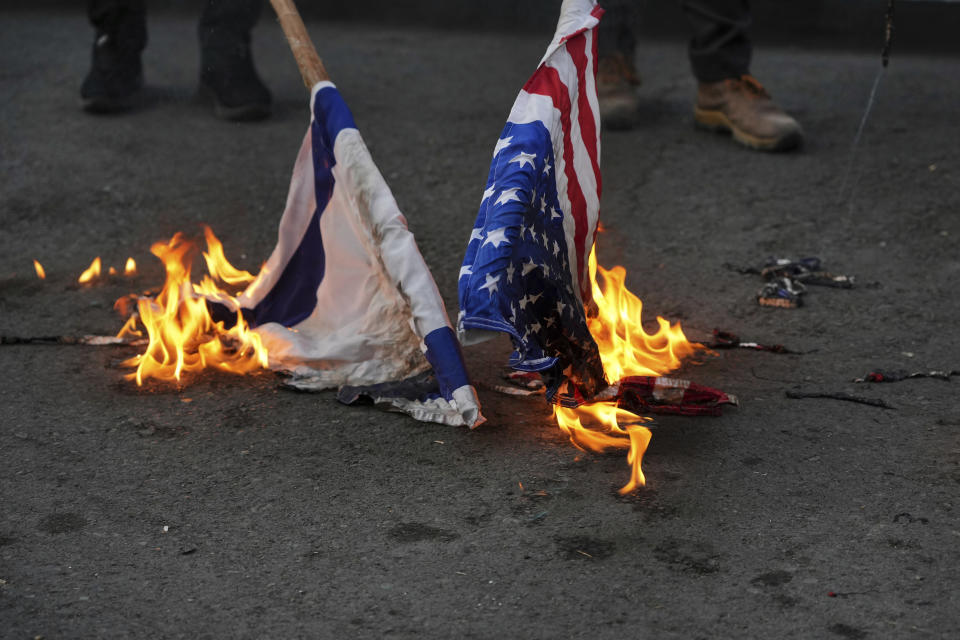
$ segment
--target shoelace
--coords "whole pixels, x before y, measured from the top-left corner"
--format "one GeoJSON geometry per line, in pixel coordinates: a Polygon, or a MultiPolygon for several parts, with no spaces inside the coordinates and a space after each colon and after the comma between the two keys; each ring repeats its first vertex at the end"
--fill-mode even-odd
{"type": "Polygon", "coordinates": [[[757,98],[765,98],[769,99],[770,95],[759,81],[748,73],[738,78],[733,78],[726,80],[732,89],[742,88],[746,94],[750,95],[757,98]]]}

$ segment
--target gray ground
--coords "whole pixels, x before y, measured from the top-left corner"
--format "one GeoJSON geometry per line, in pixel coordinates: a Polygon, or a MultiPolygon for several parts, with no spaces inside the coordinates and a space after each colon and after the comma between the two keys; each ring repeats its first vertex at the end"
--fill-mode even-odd
{"type": "MultiPolygon", "coordinates": [[[[626,499],[615,492],[628,477],[624,456],[583,454],[564,441],[543,405],[480,391],[489,423],[475,431],[418,423],[399,415],[337,405],[332,394],[298,395],[278,390],[271,373],[245,378],[206,374],[181,391],[158,386],[139,392],[121,377],[121,348],[10,346],[0,347],[0,637],[9,638],[134,637],[367,637],[950,638],[959,636],[960,416],[954,383],[923,379],[867,388],[850,382],[872,368],[960,369],[960,340],[956,328],[960,191],[960,62],[955,58],[894,56],[852,167],[850,198],[841,193],[853,138],[879,65],[876,54],[769,48],[758,52],[754,71],[805,126],[810,141],[802,153],[775,156],[752,153],[690,127],[691,88],[682,42],[642,43],[637,59],[645,82],[641,128],[603,136],[604,203],[601,263],[625,265],[650,314],[663,314],[700,334],[715,327],[813,352],[802,356],[726,351],[680,374],[739,395],[744,404],[719,418],[659,418],[644,465],[649,486],[626,499]],[[797,311],[761,309],[752,300],[760,281],[722,266],[756,264],[769,254],[821,256],[830,269],[858,277],[856,290],[813,289],[797,311]],[[889,401],[893,410],[835,401],[786,399],[789,389],[845,391],[889,401]]],[[[147,253],[151,243],[209,222],[237,265],[255,270],[271,249],[295,153],[308,119],[306,95],[277,26],[265,19],[255,34],[259,66],[276,94],[276,117],[255,126],[223,123],[192,98],[196,72],[193,20],[154,18],[145,61],[149,90],[146,108],[119,118],[94,118],[76,108],[91,35],[82,14],[8,14],[0,22],[0,168],[0,335],[115,333],[122,321],[110,308],[116,297],[161,283],[161,266],[147,253]],[[143,275],[78,287],[75,278],[96,254],[117,267],[131,254],[143,275]],[[32,274],[34,257],[48,269],[46,282],[32,274]]],[[[547,44],[541,37],[312,24],[311,31],[413,229],[452,311],[458,267],[488,169],[489,154],[515,96],[547,44]]],[[[490,353],[467,352],[477,378],[495,373],[490,353]]]]}

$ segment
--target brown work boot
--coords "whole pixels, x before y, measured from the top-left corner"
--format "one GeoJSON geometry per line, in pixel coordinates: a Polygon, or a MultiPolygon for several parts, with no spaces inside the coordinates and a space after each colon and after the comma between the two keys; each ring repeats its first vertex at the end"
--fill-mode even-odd
{"type": "Polygon", "coordinates": [[[802,143],[803,135],[800,125],[771,100],[770,96],[759,82],[750,75],[744,75],[739,78],[731,78],[715,83],[700,83],[694,113],[696,126],[715,131],[731,132],[735,141],[753,149],[769,151],[782,151],[797,147],[802,143]]]}
{"type": "Polygon", "coordinates": [[[608,56],[601,57],[598,62],[598,71],[596,80],[600,115],[603,126],[613,129],[630,129],[636,124],[639,101],[636,90],[640,86],[641,82],[632,62],[625,54],[619,52],[608,56]]]}

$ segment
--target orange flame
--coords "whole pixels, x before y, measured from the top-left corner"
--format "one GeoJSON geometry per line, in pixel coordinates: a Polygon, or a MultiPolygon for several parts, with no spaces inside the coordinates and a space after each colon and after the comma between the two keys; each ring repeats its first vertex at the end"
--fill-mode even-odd
{"type": "Polygon", "coordinates": [[[81,284],[89,282],[95,278],[100,276],[101,272],[101,260],[98,255],[93,261],[89,267],[79,276],[78,281],[81,284]]]}
{"type": "Polygon", "coordinates": [[[686,338],[679,324],[671,326],[668,320],[658,316],[657,321],[659,328],[654,334],[648,334],[643,328],[641,318],[643,302],[625,287],[626,270],[618,265],[609,270],[597,266],[595,246],[588,261],[593,300],[597,307],[597,315],[588,318],[588,328],[598,345],[604,370],[609,380],[616,381],[628,376],[660,376],[678,368],[684,358],[696,353],[697,347],[686,338]],[[596,276],[598,269],[605,285],[599,286],[596,276]]]}
{"type": "Polygon", "coordinates": [[[37,276],[41,279],[45,279],[46,275],[43,266],[38,261],[34,259],[33,263],[37,276]]]}
{"type": "Polygon", "coordinates": [[[136,263],[132,257],[128,257],[124,269],[124,275],[129,276],[135,275],[137,271],[136,268],[136,263]]]}
{"type": "Polygon", "coordinates": [[[254,276],[248,272],[234,268],[225,258],[222,245],[213,233],[209,226],[204,225],[204,233],[208,251],[203,253],[210,275],[228,284],[235,285],[248,284],[254,280],[254,276]]]}
{"type": "MultiPolygon", "coordinates": [[[[613,384],[627,376],[660,376],[679,367],[683,359],[695,353],[699,346],[688,341],[679,324],[673,325],[661,317],[657,317],[659,329],[651,335],[641,326],[642,301],[625,287],[626,270],[619,265],[609,270],[597,266],[595,245],[588,261],[593,300],[597,311],[588,318],[588,327],[598,347],[606,376],[613,384]],[[597,275],[598,269],[603,281],[603,287],[598,282],[597,275]]],[[[641,424],[650,420],[617,407],[615,401],[598,401],[575,408],[554,407],[554,414],[558,424],[578,448],[601,452],[611,448],[627,448],[631,474],[630,480],[619,492],[625,494],[645,484],[640,462],[651,438],[651,431],[641,424]],[[580,418],[587,418],[599,424],[602,431],[584,426],[580,418]]]]}
{"type": "Polygon", "coordinates": [[[571,442],[579,449],[594,451],[600,453],[612,448],[628,448],[628,463],[631,467],[631,476],[628,484],[618,491],[623,495],[645,484],[645,477],[641,469],[641,461],[652,435],[649,429],[640,424],[651,420],[617,407],[615,402],[606,401],[583,405],[575,409],[556,406],[554,410],[554,416],[561,430],[570,437],[571,442]],[[582,424],[581,417],[587,417],[600,424],[604,431],[588,428],[582,424]]]}
{"type": "MultiPolygon", "coordinates": [[[[212,299],[238,309],[235,298],[221,289],[206,275],[199,285],[191,282],[191,266],[196,253],[194,244],[178,232],[167,243],[157,242],[150,249],[166,266],[166,279],[163,289],[155,298],[142,297],[137,300],[137,313],[130,317],[118,336],[142,335],[136,327],[142,325],[148,334],[148,344],[144,352],[124,362],[125,366],[136,367],[137,371],[128,376],[140,385],[148,378],[179,382],[184,372],[198,371],[210,366],[233,373],[243,373],[267,367],[267,353],[258,334],[252,332],[238,310],[236,324],[227,330],[222,322],[213,322],[206,301],[212,299]]],[[[212,273],[241,273],[226,261],[219,242],[209,229],[205,229],[210,254],[203,254],[212,273]]],[[[124,308],[119,300],[116,307],[124,308]]]]}

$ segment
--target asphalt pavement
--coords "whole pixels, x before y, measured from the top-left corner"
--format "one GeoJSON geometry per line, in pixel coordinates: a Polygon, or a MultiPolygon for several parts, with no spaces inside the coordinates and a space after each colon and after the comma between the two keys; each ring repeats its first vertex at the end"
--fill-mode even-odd
{"type": "MultiPolygon", "coordinates": [[[[182,388],[132,386],[117,363],[132,353],[121,347],[0,345],[0,637],[7,638],[340,638],[955,638],[960,636],[960,406],[954,381],[924,378],[870,385],[852,383],[871,369],[960,370],[960,258],[960,58],[944,55],[894,55],[882,78],[877,51],[770,45],[756,51],[754,73],[805,128],[808,142],[800,153],[754,153],[692,126],[693,83],[680,39],[641,42],[636,60],[644,82],[640,126],[629,132],[603,132],[601,265],[623,264],[650,320],[661,314],[699,337],[718,327],[759,342],[784,344],[803,356],[736,350],[703,357],[675,374],[738,395],[742,404],[717,418],[657,417],[644,466],[648,485],[630,496],[617,495],[629,472],[622,451],[601,455],[579,452],[558,431],[543,400],[508,397],[480,388],[487,424],[473,431],[416,422],[404,416],[337,404],[332,393],[296,394],[281,390],[275,375],[199,375],[182,388]],[[854,289],[810,287],[803,308],[760,308],[753,297],[763,282],[734,268],[760,264],[768,256],[819,256],[828,270],[856,277],[854,289]],[[786,393],[845,393],[889,403],[890,409],[826,398],[790,399],[786,393]],[[876,98],[856,149],[853,144],[876,80],[876,98]]],[[[188,15],[155,15],[144,60],[147,88],[144,104],[132,114],[97,118],[79,110],[79,85],[87,69],[91,34],[82,12],[8,12],[0,23],[0,336],[114,334],[122,324],[113,300],[161,284],[163,267],[148,253],[151,243],[210,224],[235,265],[255,271],[272,249],[295,156],[309,119],[308,98],[278,26],[265,18],[255,32],[256,62],[275,95],[275,116],[259,124],[222,123],[196,96],[195,21],[188,15]],[[136,278],[106,277],[84,287],[75,281],[96,255],[117,268],[131,255],[142,266],[136,278]],[[34,258],[47,269],[45,281],[34,275],[34,258]]],[[[543,35],[310,22],[308,28],[414,232],[451,313],[455,314],[457,273],[487,176],[491,152],[514,98],[548,44],[543,35]]],[[[475,379],[495,381],[508,347],[502,342],[466,353],[475,379]]]]}

